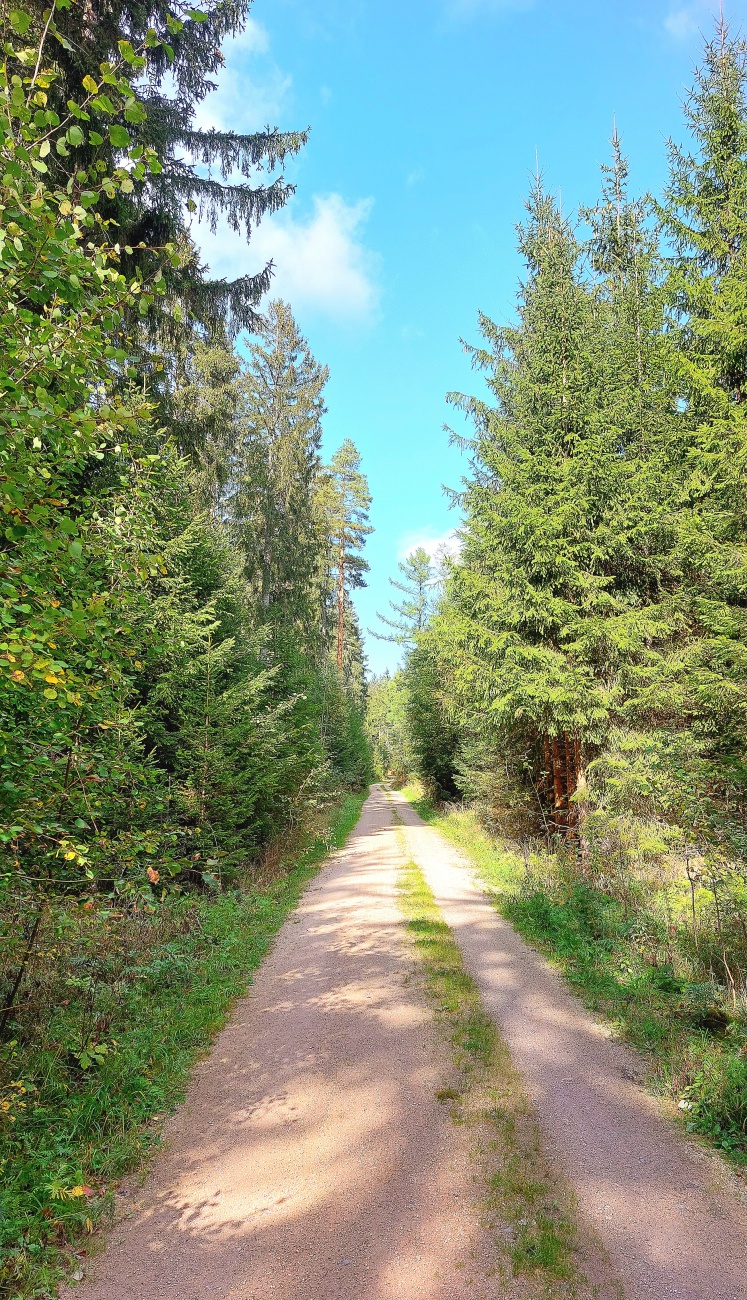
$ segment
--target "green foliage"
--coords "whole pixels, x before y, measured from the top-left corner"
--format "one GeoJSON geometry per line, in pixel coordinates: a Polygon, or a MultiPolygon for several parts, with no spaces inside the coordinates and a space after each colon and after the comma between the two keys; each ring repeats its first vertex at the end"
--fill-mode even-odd
{"type": "MultiPolygon", "coordinates": [[[[102,194],[128,183],[125,167],[108,176],[77,171],[63,188],[49,188],[45,156],[69,132],[73,111],[64,119],[44,107],[54,77],[41,60],[33,77],[12,70],[30,63],[23,50],[6,49],[0,91],[5,124],[2,133],[1,264],[4,287],[0,313],[2,409],[0,420],[1,491],[4,526],[0,557],[3,639],[0,643],[0,711],[2,776],[7,814],[3,842],[10,846],[11,867],[33,880],[64,881],[109,872],[112,855],[122,854],[125,864],[160,845],[171,854],[170,835],[157,831],[145,842],[126,816],[138,770],[147,789],[148,773],[141,761],[138,731],[128,718],[128,696],[137,663],[138,627],[148,614],[142,586],[162,565],[151,502],[164,483],[169,454],[153,455],[148,408],[140,396],[114,391],[113,374],[126,360],[121,331],[124,310],[160,291],[137,275],[128,279],[119,268],[120,246],[111,244],[96,208],[102,194]]],[[[125,93],[112,73],[111,96],[125,93]]]]}
{"type": "MultiPolygon", "coordinates": [[[[278,303],[248,365],[224,346],[235,305],[225,308],[216,337],[180,324],[175,291],[190,278],[190,253],[174,219],[134,245],[124,243],[140,187],[164,170],[142,124],[153,123],[146,70],[162,49],[157,31],[134,46],[141,9],[111,57],[92,69],[86,48],[68,49],[55,10],[45,15],[46,37],[34,46],[35,15],[13,14],[0,73],[0,387],[0,621],[0,1123],[3,1127],[0,1292],[11,1297],[48,1293],[59,1277],[62,1247],[93,1224],[106,1205],[105,1184],[135,1162],[148,1138],[141,1125],[177,1098],[196,1048],[206,1042],[292,899],[309,864],[286,881],[282,839],[324,816],[345,790],[364,787],[370,766],[359,691],[333,669],[319,611],[331,544],[316,502],[324,373],[311,356],[287,308],[278,303]],[[269,845],[275,846],[276,884],[261,882],[269,845]],[[274,390],[258,382],[264,362],[280,365],[274,390]],[[78,57],[86,65],[82,95],[69,91],[78,57]],[[71,59],[50,58],[44,41],[55,41],[71,59]],[[262,575],[268,535],[273,546],[267,584],[262,575]],[[149,316],[156,298],[161,303],[158,331],[149,316]]],[[[106,43],[130,10],[114,7],[89,44],[106,43]]],[[[231,6],[220,6],[204,29],[212,42],[231,6]]],[[[178,76],[200,73],[187,42],[178,76]]],[[[185,23],[167,14],[163,21],[176,43],[185,23]]],[[[255,161],[282,147],[258,139],[255,161]]],[[[349,609],[351,654],[357,625],[349,609]]]]}
{"type": "Polygon", "coordinates": [[[387,673],[369,680],[367,687],[366,730],[372,751],[375,774],[381,779],[390,777],[399,783],[405,780],[413,765],[407,714],[408,692],[404,673],[400,670],[391,676],[387,673]]]}
{"type": "MultiPolygon", "coordinates": [[[[190,9],[158,1],[144,5],[135,0],[90,0],[86,5],[60,0],[49,24],[47,57],[56,74],[48,106],[62,116],[70,98],[81,105],[65,144],[46,157],[51,175],[64,174],[69,163],[111,174],[128,146],[141,153],[124,186],[107,194],[101,210],[117,222],[121,244],[130,246],[125,263],[151,273],[152,259],[146,248],[172,240],[184,254],[175,266],[163,268],[166,299],[148,312],[150,331],[161,348],[183,338],[195,317],[211,331],[234,333],[259,323],[257,307],[271,280],[270,267],[232,281],[209,279],[188,231],[194,213],[215,227],[220,219],[248,238],[264,214],[277,211],[294,191],[281,172],[284,162],[302,149],[309,132],[281,132],[272,126],[256,133],[194,129],[196,109],[215,84],[214,77],[223,64],[222,42],[245,28],[251,0],[209,0],[202,8],[190,9]],[[145,172],[139,163],[149,153],[155,164],[145,172]],[[121,93],[112,95],[112,76],[121,93]]],[[[47,20],[46,0],[29,0],[23,20],[32,33],[41,33],[47,20]]],[[[157,364],[157,358],[141,337],[136,351],[157,364]]]]}
{"type": "Polygon", "coordinates": [[[440,647],[436,635],[429,632],[420,637],[416,646],[409,656],[405,673],[407,693],[406,711],[410,736],[410,749],[414,757],[415,770],[422,778],[429,792],[439,799],[452,799],[458,794],[455,778],[456,761],[459,742],[459,725],[450,708],[450,701],[444,688],[446,683],[440,658],[440,647]]]}

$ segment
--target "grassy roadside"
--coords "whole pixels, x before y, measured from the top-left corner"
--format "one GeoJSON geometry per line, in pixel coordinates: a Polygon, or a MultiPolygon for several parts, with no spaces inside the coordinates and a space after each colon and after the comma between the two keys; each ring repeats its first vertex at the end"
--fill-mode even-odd
{"type": "MultiPolygon", "coordinates": [[[[541,1132],[507,1049],[493,1021],[483,1012],[477,988],[463,967],[460,951],[419,868],[408,862],[400,876],[400,903],[413,944],[422,965],[426,991],[451,1042],[452,1066],[437,1098],[449,1106],[454,1120],[472,1127],[484,1187],[483,1208],[496,1244],[496,1270],[512,1296],[511,1277],[520,1277],[519,1290],[521,1297],[571,1300],[602,1295],[600,1286],[589,1286],[580,1275],[572,1193],[560,1180],[545,1153],[541,1132]]],[[[608,1283],[604,1295],[618,1295],[614,1285],[608,1283]]]]}
{"type": "Polygon", "coordinates": [[[643,1052],[649,1088],[673,1101],[688,1129],[709,1139],[743,1171],[747,1170],[747,1026],[739,1008],[725,1007],[713,985],[684,977],[672,960],[672,920],[666,916],[666,900],[643,896],[635,907],[626,907],[601,889],[583,881],[552,853],[522,853],[516,846],[493,840],[470,809],[439,810],[423,798],[420,788],[413,784],[402,791],[419,814],[471,859],[494,898],[496,907],[529,942],[545,954],[558,968],[586,1005],[609,1020],[621,1037],[643,1052]]]}
{"type": "Polygon", "coordinates": [[[319,827],[298,836],[273,863],[272,879],[216,896],[195,895],[165,901],[154,918],[143,918],[142,924],[158,925],[156,941],[137,944],[137,936],[127,935],[129,961],[118,973],[106,1053],[83,1069],[70,1053],[38,1051],[32,1058],[11,1043],[6,1050],[14,1054],[11,1098],[0,1131],[0,1296],[5,1300],[53,1296],[63,1275],[76,1272],[76,1261],[85,1255],[92,1236],[111,1211],[115,1180],[144,1163],[159,1140],[161,1119],[181,1102],[193,1066],[224,1024],[233,1000],[245,990],[276,932],[329,852],[343,844],[358,819],[364,796],[348,795],[328,811],[319,827]]]}

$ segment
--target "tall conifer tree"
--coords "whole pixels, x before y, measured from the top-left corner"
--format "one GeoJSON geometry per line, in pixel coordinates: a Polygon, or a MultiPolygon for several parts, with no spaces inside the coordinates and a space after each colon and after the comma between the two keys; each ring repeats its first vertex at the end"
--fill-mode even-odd
{"type": "Polygon", "coordinates": [[[263,618],[276,614],[308,624],[313,581],[324,545],[318,534],[314,503],[320,469],[320,449],[327,369],[316,362],[286,303],[272,302],[257,342],[250,345],[248,364],[244,367],[238,436],[230,468],[229,508],[232,532],[244,555],[245,571],[263,618]]]}
{"type": "Polygon", "coordinates": [[[498,407],[460,399],[477,423],[475,474],[468,487],[466,545],[438,626],[463,627],[454,647],[466,698],[475,691],[490,709],[501,737],[514,739],[518,765],[534,765],[536,783],[558,829],[576,822],[573,794],[588,759],[593,757],[639,685],[635,675],[658,639],[666,643],[677,623],[668,596],[678,577],[672,562],[674,479],[675,391],[666,376],[662,294],[657,284],[658,264],[643,205],[627,197],[627,166],[615,134],[612,165],[604,169],[602,200],[584,215],[592,227],[589,249],[584,248],[550,199],[536,185],[519,239],[528,267],[517,326],[501,330],[483,320],[488,347],[474,355],[487,370],[498,407]],[[459,645],[469,650],[469,667],[459,667],[459,645]],[[582,269],[587,251],[594,278],[590,282],[582,269]]]}
{"type": "MultiPolygon", "coordinates": [[[[281,208],[294,189],[282,175],[283,162],[303,148],[308,131],[281,132],[274,126],[250,133],[196,128],[194,115],[214,86],[225,61],[220,46],[247,26],[252,0],[212,0],[193,6],[156,0],[87,0],[58,6],[49,20],[46,56],[57,74],[49,92],[49,104],[68,117],[68,100],[83,105],[73,131],[47,159],[52,173],[66,178],[70,163],[90,173],[82,189],[121,162],[124,147],[156,150],[156,166],[134,165],[128,182],[118,191],[102,196],[99,212],[117,223],[124,269],[152,274],[159,264],[149,249],[173,241],[181,253],[179,267],[162,267],[169,292],[164,303],[152,306],[149,321],[172,340],[181,333],[173,309],[175,304],[210,328],[234,334],[257,323],[257,305],[270,284],[270,266],[232,280],[209,278],[188,232],[193,213],[215,228],[220,218],[248,238],[262,217],[281,208]],[[120,102],[108,92],[101,65],[125,87],[132,87],[120,102]]],[[[33,30],[43,31],[50,15],[45,0],[31,0],[22,6],[35,20],[33,30]]]]}
{"type": "Polygon", "coordinates": [[[568,653],[567,646],[576,635],[579,615],[603,595],[603,586],[594,570],[595,531],[604,489],[595,465],[604,433],[598,422],[601,339],[598,310],[579,273],[580,248],[570,226],[544,191],[538,178],[527,205],[528,218],[520,230],[520,248],[527,263],[527,278],[521,292],[518,325],[500,329],[484,317],[480,318],[486,347],[475,351],[475,362],[487,372],[496,407],[472,398],[453,399],[476,421],[474,473],[465,496],[467,519],[464,552],[453,579],[449,615],[459,629],[454,669],[465,699],[481,703],[503,734],[514,735],[525,754],[535,750],[540,739],[557,750],[557,762],[577,766],[577,738],[595,738],[608,708],[608,690],[581,655],[568,653]]]}
{"type": "Polygon", "coordinates": [[[366,477],[361,471],[361,457],[352,441],[346,438],[332,458],[320,490],[319,503],[330,543],[329,568],[336,612],[336,660],[338,671],[342,676],[344,669],[347,624],[353,615],[350,597],[353,591],[366,585],[365,575],[369,566],[362,553],[366,539],[373,530],[368,521],[371,498],[366,477]]]}
{"type": "Polygon", "coordinates": [[[697,833],[744,853],[747,833],[739,807],[747,786],[742,759],[747,731],[747,433],[745,398],[747,394],[747,239],[747,43],[732,36],[722,18],[708,43],[684,110],[691,143],[686,150],[670,144],[670,177],[663,202],[656,207],[669,248],[667,283],[678,349],[677,370],[683,413],[692,432],[683,456],[683,478],[677,520],[676,554],[682,576],[679,604],[681,630],[662,673],[653,673],[648,696],[649,720],[667,717],[683,820],[697,833]]]}
{"type": "Polygon", "coordinates": [[[424,547],[418,547],[398,564],[400,580],[389,578],[390,585],[404,596],[403,600],[389,602],[391,611],[397,617],[377,613],[377,618],[390,629],[389,633],[373,632],[374,637],[411,648],[415,645],[417,635],[425,630],[434,604],[434,590],[438,580],[438,571],[424,547]]]}

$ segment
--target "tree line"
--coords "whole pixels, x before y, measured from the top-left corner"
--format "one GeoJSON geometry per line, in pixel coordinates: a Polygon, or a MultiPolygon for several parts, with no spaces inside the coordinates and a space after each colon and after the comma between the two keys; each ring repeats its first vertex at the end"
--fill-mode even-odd
{"type": "Polygon", "coordinates": [[[327,371],[313,356],[285,302],[262,307],[272,268],[232,281],[210,279],[189,230],[193,216],[226,221],[247,235],[292,192],[281,167],[305,143],[306,133],[269,130],[250,135],[192,129],[194,113],[222,62],[221,40],[241,29],[250,8],[245,0],[199,8],[122,2],[100,6],[57,0],[52,10],[36,2],[5,15],[0,80],[0,387],[0,620],[0,783],[2,790],[0,915],[7,940],[0,984],[0,1035],[8,1036],[40,1012],[27,976],[38,930],[71,904],[104,898],[123,908],[155,905],[169,890],[225,886],[251,865],[266,842],[317,804],[366,782],[370,755],[363,727],[364,656],[351,593],[365,582],[369,495],[358,452],[347,439],[326,465],[320,453],[327,371]]]}
{"type": "MultiPolygon", "coordinates": [[[[372,685],[369,728],[381,770],[418,771],[436,798],[476,800],[490,821],[517,839],[539,837],[564,845],[585,878],[629,883],[648,866],[675,862],[696,894],[711,897],[715,929],[702,974],[738,991],[747,969],[747,768],[747,515],[745,506],[747,359],[747,44],[721,20],[709,42],[684,107],[687,144],[669,143],[669,178],[661,198],[631,194],[627,159],[615,130],[597,201],[569,218],[536,176],[517,234],[525,269],[512,322],[504,326],[480,315],[481,342],[470,351],[485,384],[483,395],[452,394],[450,400],[472,425],[464,444],[470,467],[457,500],[463,511],[460,554],[451,564],[425,631],[411,615],[412,644],[403,672],[372,685]]],[[[409,590],[416,605],[423,576],[413,556],[409,590]]]]}

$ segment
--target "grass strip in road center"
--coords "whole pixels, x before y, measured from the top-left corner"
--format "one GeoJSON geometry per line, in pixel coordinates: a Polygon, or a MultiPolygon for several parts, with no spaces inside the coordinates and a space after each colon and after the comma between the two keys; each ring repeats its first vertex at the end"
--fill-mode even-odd
{"type": "Polygon", "coordinates": [[[603,1016],[621,1038],[641,1053],[641,1075],[650,1091],[671,1101],[688,1130],[708,1139],[737,1166],[743,1179],[747,1173],[747,998],[730,998],[726,987],[718,986],[699,955],[700,975],[695,964],[696,948],[688,949],[687,929],[674,905],[678,896],[673,885],[645,890],[631,882],[629,898],[621,902],[608,882],[580,877],[572,861],[538,843],[521,845],[488,833],[474,808],[453,806],[437,807],[425,797],[415,782],[402,791],[420,817],[471,861],[498,911],[530,943],[554,964],[572,989],[595,1014],[603,1016]]]}
{"type": "MultiPolygon", "coordinates": [[[[409,933],[422,966],[425,990],[451,1043],[452,1059],[448,1078],[436,1096],[450,1107],[453,1120],[475,1131],[475,1148],[482,1171],[484,1216],[496,1243],[496,1272],[507,1280],[520,1274],[522,1297],[573,1300],[603,1295],[599,1286],[588,1285],[579,1270],[579,1244],[573,1197],[546,1155],[542,1134],[518,1074],[494,1022],[484,1012],[476,986],[465,969],[459,948],[420,869],[410,861],[400,873],[400,903],[409,933]]],[[[604,1295],[618,1294],[614,1285],[604,1295]]]]}

